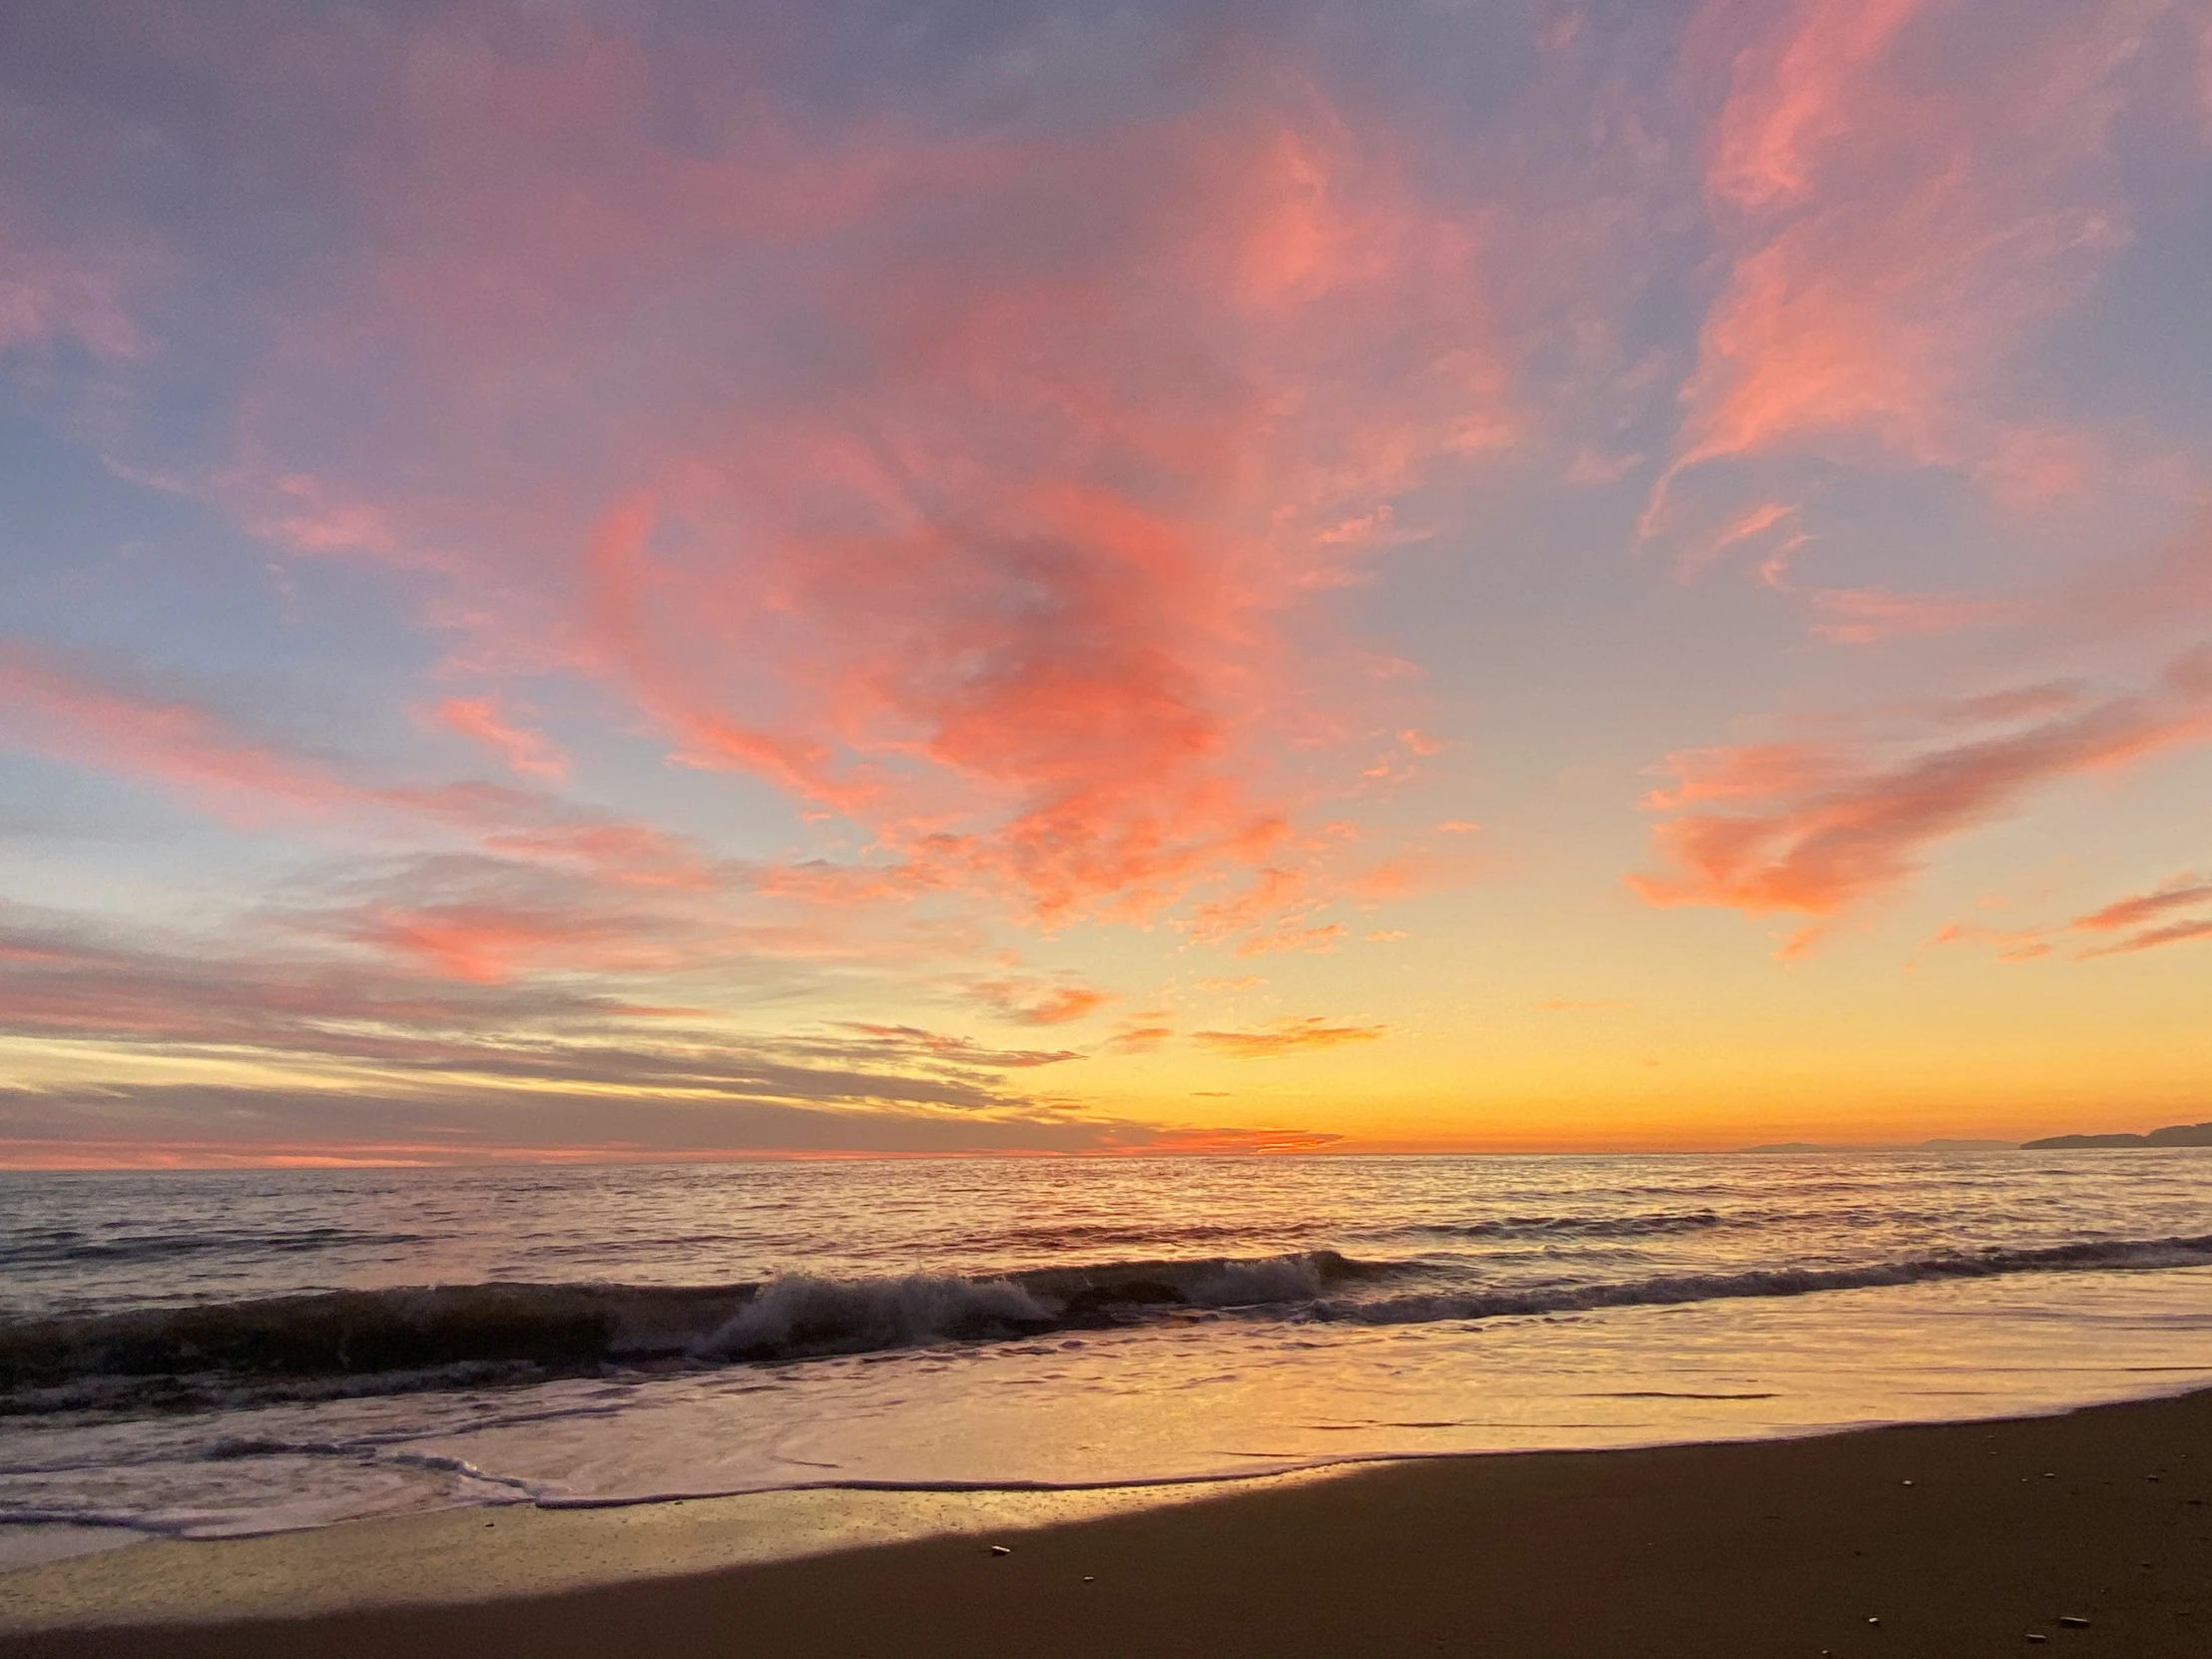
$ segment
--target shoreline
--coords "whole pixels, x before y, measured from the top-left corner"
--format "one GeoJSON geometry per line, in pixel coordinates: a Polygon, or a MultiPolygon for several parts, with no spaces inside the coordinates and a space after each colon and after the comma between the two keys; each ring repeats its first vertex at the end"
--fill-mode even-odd
{"type": "Polygon", "coordinates": [[[127,1650],[146,1659],[365,1654],[580,1656],[639,1649],[673,1656],[751,1651],[830,1656],[1056,1654],[1328,1655],[1446,1652],[1556,1659],[1820,1653],[1931,1658],[2021,1652],[2031,1632],[2073,1655],[2195,1656],[2212,1646],[2212,1389],[2037,1417],[1884,1426],[1806,1437],[1587,1451],[1512,1452],[1397,1460],[1201,1486],[1057,1492],[785,1492],[615,1508],[446,1510],[246,1539],[150,1542],[0,1574],[0,1655],[63,1659],[127,1650]]]}

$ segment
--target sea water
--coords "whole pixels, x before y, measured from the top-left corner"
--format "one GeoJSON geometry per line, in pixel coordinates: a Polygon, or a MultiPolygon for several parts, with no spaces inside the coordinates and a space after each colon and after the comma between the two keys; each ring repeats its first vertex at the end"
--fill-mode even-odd
{"type": "Polygon", "coordinates": [[[1853,1424],[2041,1412],[2212,1382],[2212,1152],[904,1161],[548,1168],[0,1174],[0,1563],[61,1523],[114,1536],[242,1534],[457,1504],[605,1504],[808,1486],[1068,1486],[1190,1481],[1377,1458],[1788,1435],[1853,1424]]]}

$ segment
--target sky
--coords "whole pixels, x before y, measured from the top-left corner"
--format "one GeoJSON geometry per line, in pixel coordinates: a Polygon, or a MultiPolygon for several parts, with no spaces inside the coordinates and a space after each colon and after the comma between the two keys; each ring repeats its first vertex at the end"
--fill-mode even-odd
{"type": "Polygon", "coordinates": [[[2212,1113],[2212,0],[1403,0],[1352,3],[699,0],[84,0],[0,8],[0,1166],[333,1164],[870,1153],[1680,1149],[2132,1130],[2212,1113]]]}

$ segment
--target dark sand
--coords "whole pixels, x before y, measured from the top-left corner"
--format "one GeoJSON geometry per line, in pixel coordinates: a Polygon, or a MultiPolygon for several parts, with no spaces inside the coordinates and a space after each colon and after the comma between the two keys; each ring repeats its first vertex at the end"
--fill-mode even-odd
{"type": "Polygon", "coordinates": [[[1960,1659],[2034,1652],[2133,1659],[2212,1656],[2212,1392],[2031,1420],[1888,1428],[1799,1441],[1428,1461],[1241,1490],[1186,1504],[998,1533],[1013,1553],[994,1557],[981,1536],[935,1537],[801,1559],[694,1570],[732,1512],[697,1503],[618,1530],[627,1511],[445,1515],[360,1523],[280,1540],[146,1546],[0,1577],[0,1655],[265,1656],[529,1656],[830,1655],[889,1659],[1190,1655],[1480,1656],[1484,1659],[1813,1658],[1960,1659]],[[199,1606],[225,1608],[227,1582],[271,1607],[272,1572],[295,1574],[305,1606],[366,1561],[390,1604],[230,1621],[130,1620],[132,1607],[177,1606],[175,1561],[191,1562],[199,1606]],[[454,1583],[508,1584],[532,1561],[557,1588],[465,1599],[454,1583]],[[50,1618],[75,1603],[76,1627],[23,1631],[34,1602],[50,1618]],[[596,1584],[578,1566],[602,1540],[596,1584]]]}

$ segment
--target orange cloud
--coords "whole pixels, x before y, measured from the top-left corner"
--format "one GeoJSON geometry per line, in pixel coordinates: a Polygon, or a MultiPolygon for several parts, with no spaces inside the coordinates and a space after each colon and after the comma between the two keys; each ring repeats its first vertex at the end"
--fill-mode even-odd
{"type": "Polygon", "coordinates": [[[1627,884],[1650,904],[1719,904],[1755,914],[1790,910],[1824,917],[1909,880],[1929,846],[2016,809],[2028,796],[2065,778],[2125,764],[2163,749],[2212,738],[2212,693],[2202,652],[2177,661],[2153,691],[2114,698],[2031,726],[1945,747],[1924,747],[1901,754],[1846,745],[1703,751],[1684,758],[1682,785],[1647,797],[1646,808],[1679,814],[1653,830],[1653,844],[1669,866],[1663,873],[1630,875],[1627,884]],[[1741,804],[1734,812],[1680,810],[1716,798],[1741,804]]]}
{"type": "Polygon", "coordinates": [[[1105,1052],[1116,1054],[1139,1054],[1153,1052],[1174,1036],[1174,1027],[1161,1023],[1132,1022],[1117,1029],[1104,1046],[1105,1052]]]}
{"type": "Polygon", "coordinates": [[[1259,1028],[1240,1030],[1203,1030],[1192,1033],[1192,1040],[1205,1048],[1239,1059],[1265,1058],[1306,1049],[1326,1048],[1379,1040],[1390,1034],[1390,1027],[1380,1024],[1334,1024],[1320,1016],[1284,1018],[1259,1028]]]}
{"type": "Polygon", "coordinates": [[[69,764],[100,764],[157,781],[238,823],[265,823],[273,812],[322,814],[359,803],[363,795],[316,759],[242,738],[210,711],[184,698],[144,694],[110,684],[52,655],[18,641],[0,641],[0,741],[69,764]]]}
{"type": "Polygon", "coordinates": [[[1441,853],[1407,850],[1346,874],[1338,879],[1338,890],[1346,897],[1367,905],[1386,903],[1422,893],[1438,891],[1460,886],[1478,877],[1485,867],[1482,859],[1463,853],[1441,853]]]}
{"type": "Polygon", "coordinates": [[[1042,1026],[1069,1023],[1083,1019],[1113,999],[1110,994],[1085,985],[1058,984],[1031,979],[1004,979],[975,982],[967,987],[968,993],[1002,1018],[1021,1024],[1042,1026]]]}
{"type": "Polygon", "coordinates": [[[1314,923],[1308,918],[1332,901],[1329,895],[1316,892],[1311,870],[1272,864],[1257,869],[1249,885],[1231,897],[1191,904],[1184,926],[1189,937],[1197,943],[1229,943],[1238,957],[1293,951],[1329,949],[1344,937],[1346,929],[1338,923],[1314,923]]]}
{"type": "Polygon", "coordinates": [[[2139,932],[2113,944],[2079,952],[2080,960],[2135,952],[2170,944],[2212,938],[2212,917],[2179,921],[2139,932]]]}
{"type": "Polygon", "coordinates": [[[2004,929],[1950,922],[1939,929],[1930,940],[1931,944],[1974,943],[1989,946],[1999,962],[2016,963],[2038,960],[2051,954],[2053,948],[2046,938],[2050,929],[2004,929]]]}
{"type": "Polygon", "coordinates": [[[437,705],[432,716],[438,723],[491,749],[516,773],[552,781],[565,779],[568,758],[541,734],[516,727],[505,718],[495,696],[477,698],[447,698],[437,705]]]}
{"type": "Polygon", "coordinates": [[[1994,947],[1999,961],[2015,962],[2037,959],[2052,953],[2051,940],[2067,933],[2128,933],[2123,939],[2074,951],[2076,961],[2134,952],[2212,936],[2212,917],[2184,918],[2154,926],[2143,925],[2176,910],[2212,905],[2212,880],[2187,872],[2172,877],[2151,891],[2118,899],[2060,925],[2009,931],[1953,922],[1937,931],[1931,943],[1978,943],[1994,947]]]}

